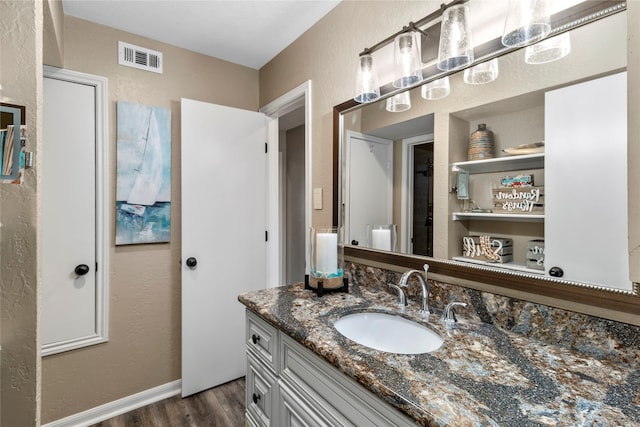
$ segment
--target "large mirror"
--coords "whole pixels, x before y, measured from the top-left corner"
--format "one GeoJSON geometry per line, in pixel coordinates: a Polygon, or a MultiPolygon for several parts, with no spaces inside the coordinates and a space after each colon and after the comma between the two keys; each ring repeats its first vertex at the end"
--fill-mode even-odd
{"type": "Polygon", "coordinates": [[[630,271],[629,236],[635,214],[629,212],[627,172],[632,170],[627,140],[634,137],[627,124],[628,106],[639,100],[627,96],[627,64],[630,54],[627,45],[628,11],[623,7],[605,17],[591,15],[561,32],[570,42],[570,54],[552,62],[532,64],[524,48],[497,57],[498,78],[488,83],[475,85],[465,82],[465,70],[449,75],[450,95],[440,99],[424,99],[425,84],[408,90],[411,106],[404,112],[388,112],[387,99],[361,106],[348,102],[336,107],[338,172],[337,177],[337,218],[345,233],[346,254],[405,266],[428,259],[441,274],[491,282],[557,296],[582,295],[576,299],[595,304],[604,293],[612,308],[630,311],[637,310],[638,286],[630,271]]]}

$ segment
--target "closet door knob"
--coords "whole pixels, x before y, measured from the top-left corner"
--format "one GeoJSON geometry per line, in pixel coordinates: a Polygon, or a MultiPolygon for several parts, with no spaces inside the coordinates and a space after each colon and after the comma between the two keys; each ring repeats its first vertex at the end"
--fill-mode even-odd
{"type": "Polygon", "coordinates": [[[81,264],[77,266],[76,266],[74,270],[75,274],[79,276],[80,276],[84,275],[88,273],[90,269],[89,268],[86,264],[81,264]]]}
{"type": "Polygon", "coordinates": [[[258,341],[260,341],[260,336],[255,334],[253,334],[251,338],[253,343],[253,344],[257,344],[258,341]]]}
{"type": "Polygon", "coordinates": [[[193,257],[189,257],[186,261],[186,265],[191,268],[192,268],[196,267],[197,263],[197,259],[193,257]]]}
{"type": "Polygon", "coordinates": [[[253,393],[252,398],[254,404],[257,404],[260,399],[260,395],[255,393],[253,393]]]}
{"type": "Polygon", "coordinates": [[[549,271],[549,274],[554,277],[562,277],[564,274],[562,268],[555,266],[553,267],[551,267],[549,271]]]}

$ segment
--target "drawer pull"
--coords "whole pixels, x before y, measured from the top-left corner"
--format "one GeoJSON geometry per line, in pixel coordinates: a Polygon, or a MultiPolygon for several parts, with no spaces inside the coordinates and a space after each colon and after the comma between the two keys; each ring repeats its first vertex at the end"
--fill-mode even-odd
{"type": "Polygon", "coordinates": [[[258,341],[260,341],[260,336],[255,334],[253,334],[251,338],[253,343],[253,344],[257,344],[258,341]]]}
{"type": "Polygon", "coordinates": [[[260,399],[260,395],[255,393],[253,393],[252,398],[254,404],[257,404],[260,399]]]}

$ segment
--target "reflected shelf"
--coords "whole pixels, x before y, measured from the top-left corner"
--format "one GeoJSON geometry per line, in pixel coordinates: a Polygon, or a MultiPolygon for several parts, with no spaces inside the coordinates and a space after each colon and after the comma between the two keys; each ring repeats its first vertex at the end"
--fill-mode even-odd
{"type": "Polygon", "coordinates": [[[540,275],[544,275],[546,273],[544,271],[535,269],[528,268],[525,264],[515,262],[503,263],[498,263],[485,261],[477,259],[470,258],[459,256],[454,256],[451,260],[463,262],[482,265],[497,268],[505,269],[522,272],[540,275]]]}
{"type": "Polygon", "coordinates": [[[544,168],[544,153],[538,153],[534,154],[518,155],[500,157],[491,159],[476,160],[468,161],[456,162],[452,164],[452,171],[464,170],[470,173],[485,173],[527,169],[540,169],[544,168]]]}
{"type": "Polygon", "coordinates": [[[471,220],[494,220],[518,222],[543,222],[545,217],[544,214],[510,214],[488,213],[460,212],[454,212],[452,215],[454,221],[471,220]]]}

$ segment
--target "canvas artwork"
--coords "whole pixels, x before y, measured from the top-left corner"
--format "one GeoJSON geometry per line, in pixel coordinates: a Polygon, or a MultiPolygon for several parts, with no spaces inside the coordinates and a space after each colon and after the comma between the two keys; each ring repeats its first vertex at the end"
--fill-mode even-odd
{"type": "Polygon", "coordinates": [[[117,102],[117,136],[116,245],[170,242],[171,175],[171,113],[169,109],[139,105],[125,102],[117,102]]]}

